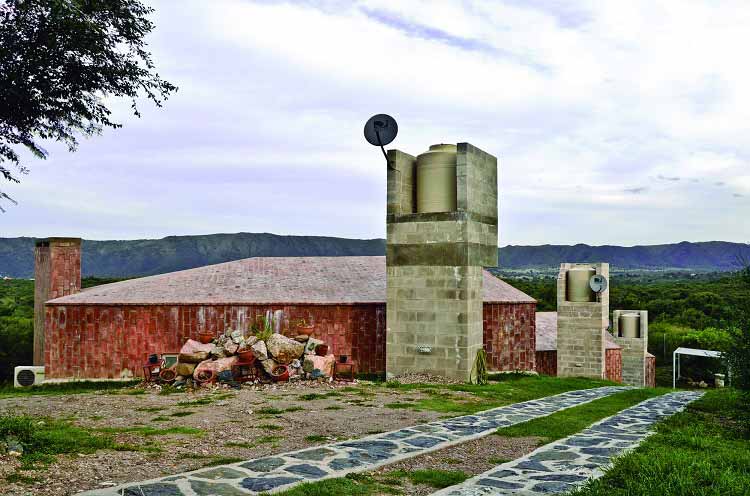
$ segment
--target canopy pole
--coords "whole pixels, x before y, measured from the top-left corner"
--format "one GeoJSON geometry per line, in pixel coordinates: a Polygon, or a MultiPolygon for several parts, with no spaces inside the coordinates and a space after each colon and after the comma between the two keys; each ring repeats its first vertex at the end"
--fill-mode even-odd
{"type": "Polygon", "coordinates": [[[676,360],[677,354],[676,349],[673,353],[673,389],[677,388],[676,387],[676,360]]]}

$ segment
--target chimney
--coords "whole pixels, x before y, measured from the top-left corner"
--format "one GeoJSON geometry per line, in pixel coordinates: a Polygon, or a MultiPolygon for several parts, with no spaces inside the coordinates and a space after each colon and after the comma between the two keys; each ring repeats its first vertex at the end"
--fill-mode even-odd
{"type": "Polygon", "coordinates": [[[35,247],[35,279],[34,314],[34,353],[33,357],[34,365],[45,366],[45,303],[50,300],[79,292],[81,285],[81,238],[67,238],[53,237],[37,241],[35,247]]]}

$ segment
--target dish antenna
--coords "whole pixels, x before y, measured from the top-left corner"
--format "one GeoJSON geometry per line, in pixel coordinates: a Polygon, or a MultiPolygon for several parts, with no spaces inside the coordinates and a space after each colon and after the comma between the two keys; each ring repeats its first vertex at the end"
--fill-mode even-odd
{"type": "Polygon", "coordinates": [[[591,277],[589,281],[589,285],[592,290],[593,291],[598,294],[601,293],[607,289],[608,285],[607,279],[602,275],[596,274],[591,277]]]}
{"type": "Polygon", "coordinates": [[[396,120],[392,117],[386,114],[377,114],[368,119],[364,127],[364,135],[366,140],[371,144],[375,146],[380,146],[384,156],[387,161],[387,155],[385,151],[384,146],[392,142],[395,138],[398,132],[398,126],[396,120]]]}

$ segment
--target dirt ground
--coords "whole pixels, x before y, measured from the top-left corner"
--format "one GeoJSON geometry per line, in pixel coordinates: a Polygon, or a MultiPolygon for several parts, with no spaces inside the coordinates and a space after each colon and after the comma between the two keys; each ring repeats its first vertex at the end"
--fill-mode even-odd
{"type": "MultiPolygon", "coordinates": [[[[70,495],[81,491],[152,478],[196,469],[212,464],[228,463],[391,430],[441,418],[443,413],[386,407],[388,403],[413,401],[427,397],[422,391],[406,391],[361,384],[291,383],[264,387],[261,391],[244,387],[240,390],[222,389],[164,395],[148,390],[140,394],[109,394],[102,392],[71,395],[27,396],[0,398],[0,414],[26,415],[43,418],[66,419],[86,429],[149,427],[160,429],[183,427],[201,429],[201,434],[162,434],[147,436],[142,432],[114,432],[117,442],[130,444],[153,451],[127,451],[101,450],[93,454],[61,455],[56,462],[43,470],[17,471],[20,464],[16,458],[0,456],[0,493],[8,496],[35,495],[70,495]],[[6,477],[15,473],[35,479],[24,482],[6,483],[6,477]],[[308,394],[316,394],[315,399],[303,398],[308,394]]],[[[487,457],[486,453],[467,453],[466,459],[487,457]]]]}

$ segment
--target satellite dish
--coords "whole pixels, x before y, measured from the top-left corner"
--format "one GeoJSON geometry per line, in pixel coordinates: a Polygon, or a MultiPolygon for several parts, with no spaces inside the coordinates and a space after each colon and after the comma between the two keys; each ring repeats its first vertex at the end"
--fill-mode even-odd
{"type": "Polygon", "coordinates": [[[592,276],[589,281],[589,285],[592,290],[596,293],[600,293],[606,290],[608,286],[607,279],[603,276],[598,274],[592,276]]]}
{"type": "Polygon", "coordinates": [[[364,136],[369,143],[375,146],[380,146],[383,153],[387,161],[387,155],[385,151],[384,146],[391,143],[395,138],[398,132],[398,126],[394,118],[386,114],[377,114],[368,119],[364,127],[364,136]]]}

